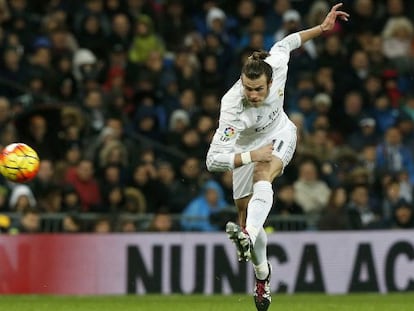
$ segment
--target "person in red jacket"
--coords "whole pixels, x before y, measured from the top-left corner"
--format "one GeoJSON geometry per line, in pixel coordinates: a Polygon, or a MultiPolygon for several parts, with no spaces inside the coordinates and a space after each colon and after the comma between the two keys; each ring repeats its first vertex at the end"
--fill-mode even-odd
{"type": "Polygon", "coordinates": [[[87,159],[82,159],[77,166],[68,170],[65,177],[67,183],[68,183],[74,187],[79,195],[82,209],[85,212],[98,210],[101,203],[101,195],[98,184],[96,180],[94,175],[94,171],[93,162],[87,159]]]}

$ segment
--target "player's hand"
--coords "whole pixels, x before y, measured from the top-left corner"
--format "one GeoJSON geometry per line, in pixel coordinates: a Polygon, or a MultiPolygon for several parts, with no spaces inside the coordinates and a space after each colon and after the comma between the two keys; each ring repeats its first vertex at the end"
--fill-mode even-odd
{"type": "Polygon", "coordinates": [[[327,31],[332,30],[334,26],[337,19],[340,19],[348,22],[349,14],[343,11],[338,11],[339,8],[343,5],[342,3],[338,3],[332,7],[325,19],[320,26],[323,32],[327,31]]]}
{"type": "Polygon", "coordinates": [[[274,143],[270,143],[266,145],[259,148],[255,150],[251,151],[251,157],[253,162],[269,162],[272,160],[273,144],[274,143]]]}

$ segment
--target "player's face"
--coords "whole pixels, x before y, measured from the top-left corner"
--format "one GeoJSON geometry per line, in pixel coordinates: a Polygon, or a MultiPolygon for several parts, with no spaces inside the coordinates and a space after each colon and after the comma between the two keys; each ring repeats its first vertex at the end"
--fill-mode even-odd
{"type": "Polygon", "coordinates": [[[268,95],[271,82],[268,82],[264,73],[257,79],[252,80],[248,78],[242,73],[241,79],[243,87],[245,97],[252,106],[256,107],[260,106],[268,95]]]}

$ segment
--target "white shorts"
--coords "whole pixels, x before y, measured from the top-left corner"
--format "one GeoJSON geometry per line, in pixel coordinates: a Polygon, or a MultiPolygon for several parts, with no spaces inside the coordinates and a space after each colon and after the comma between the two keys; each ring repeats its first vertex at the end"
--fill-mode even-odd
{"type": "MultiPolygon", "coordinates": [[[[274,149],[272,154],[281,159],[283,165],[283,169],[288,165],[292,158],[296,147],[297,140],[296,127],[289,126],[281,131],[274,133],[274,137],[269,140],[275,140],[274,145],[274,149]]],[[[250,164],[241,166],[233,170],[233,199],[239,199],[245,197],[253,193],[253,172],[255,163],[250,163],[250,164]]]]}

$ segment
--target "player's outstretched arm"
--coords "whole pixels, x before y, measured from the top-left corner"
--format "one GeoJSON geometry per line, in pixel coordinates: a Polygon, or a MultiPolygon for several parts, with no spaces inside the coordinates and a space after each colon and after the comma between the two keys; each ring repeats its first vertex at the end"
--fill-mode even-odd
{"type": "Polygon", "coordinates": [[[310,40],[322,34],[322,33],[333,29],[334,26],[337,19],[340,19],[348,22],[349,14],[343,11],[337,10],[344,4],[338,3],[332,7],[330,11],[325,18],[323,22],[319,25],[299,32],[301,38],[302,44],[309,40],[310,40]]]}

